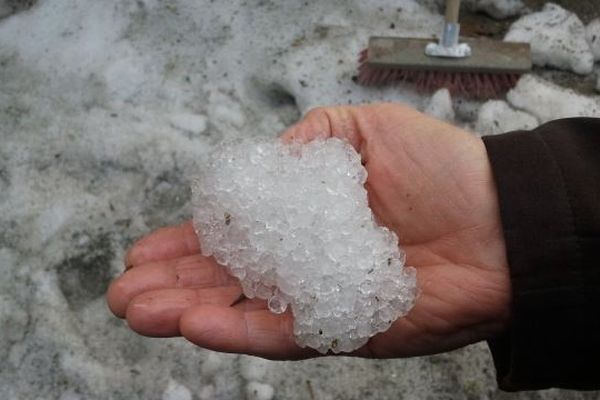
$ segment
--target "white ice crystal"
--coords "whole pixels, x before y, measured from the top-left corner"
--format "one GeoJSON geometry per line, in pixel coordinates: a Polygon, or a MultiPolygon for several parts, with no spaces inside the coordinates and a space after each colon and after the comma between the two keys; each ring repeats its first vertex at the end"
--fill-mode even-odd
{"type": "Polygon", "coordinates": [[[398,246],[398,237],[387,228],[378,225],[369,207],[364,186],[367,174],[356,151],[345,141],[332,138],[306,144],[256,141],[247,140],[220,146],[200,169],[200,174],[193,184],[194,225],[200,239],[203,255],[212,256],[240,281],[246,297],[267,299],[269,310],[280,314],[290,305],[294,318],[294,334],[299,345],[312,347],[324,353],[330,350],[336,353],[352,351],[365,344],[371,336],[388,329],[393,321],[407,313],[414,303],[417,291],[414,268],[404,267],[405,254],[398,246]]]}
{"type": "Polygon", "coordinates": [[[530,42],[533,62],[540,66],[550,66],[562,69],[571,70],[579,74],[588,74],[592,72],[594,61],[592,51],[586,37],[586,31],[585,27],[577,15],[553,3],[547,3],[542,10],[522,17],[513,24],[503,40],[507,41],[530,42]]]}

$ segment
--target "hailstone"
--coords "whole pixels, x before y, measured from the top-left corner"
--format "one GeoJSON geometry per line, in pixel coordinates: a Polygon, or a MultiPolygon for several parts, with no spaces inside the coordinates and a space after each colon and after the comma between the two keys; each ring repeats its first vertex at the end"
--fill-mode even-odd
{"type": "Polygon", "coordinates": [[[306,144],[247,139],[218,146],[201,164],[199,173],[192,184],[192,199],[195,229],[200,241],[202,254],[213,257],[232,275],[239,278],[245,297],[266,299],[269,310],[279,314],[290,308],[294,318],[294,333],[296,341],[302,347],[308,346],[322,352],[350,352],[362,346],[376,333],[387,330],[394,321],[408,312],[414,304],[417,292],[415,268],[405,266],[405,254],[399,247],[396,233],[378,224],[369,206],[365,186],[367,174],[359,155],[348,142],[335,138],[315,140],[306,144]]]}

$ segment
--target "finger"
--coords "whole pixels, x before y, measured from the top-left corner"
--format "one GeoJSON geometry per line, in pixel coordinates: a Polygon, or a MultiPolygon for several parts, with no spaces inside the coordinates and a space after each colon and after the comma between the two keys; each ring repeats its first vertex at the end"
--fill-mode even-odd
{"type": "Polygon", "coordinates": [[[247,298],[237,304],[231,306],[236,309],[244,312],[248,312],[260,310],[266,310],[268,309],[266,300],[257,298],[247,298]]]}
{"type": "Polygon", "coordinates": [[[295,343],[293,335],[293,321],[291,313],[274,314],[267,310],[244,312],[234,308],[211,305],[201,305],[186,309],[179,322],[179,328],[182,335],[195,344],[201,347],[222,352],[241,353],[249,354],[271,359],[302,359],[319,355],[315,350],[300,347],[295,343]]]}
{"type": "Polygon", "coordinates": [[[179,321],[182,315],[188,308],[203,304],[211,304],[223,307],[227,306],[241,294],[241,286],[228,286],[226,287],[199,289],[165,289],[146,292],[134,298],[127,307],[126,318],[131,329],[142,335],[156,337],[165,337],[180,336],[179,321]]]}
{"type": "Polygon", "coordinates": [[[239,281],[228,274],[224,267],[219,265],[212,259],[197,254],[195,255],[166,261],[150,262],[128,270],[123,275],[116,279],[110,284],[107,294],[107,299],[109,307],[114,314],[119,317],[124,317],[129,303],[134,297],[146,291],[170,288],[194,288],[234,285],[239,281]]]}
{"type": "Polygon", "coordinates": [[[356,107],[346,106],[337,106],[335,107],[320,107],[310,110],[301,121],[289,128],[282,134],[281,138],[284,142],[297,141],[305,143],[318,138],[323,138],[336,137],[342,139],[348,140],[353,147],[358,151],[362,142],[359,126],[361,121],[357,118],[356,107]]]}
{"type": "MultiPolygon", "coordinates": [[[[249,299],[247,298],[242,301],[234,306],[232,307],[244,312],[249,312],[261,310],[268,310],[267,301],[262,299],[256,298],[249,299]]],[[[344,353],[343,355],[349,356],[366,357],[372,358],[373,356],[368,346],[364,346],[350,353],[344,353]]],[[[333,353],[328,353],[329,356],[333,353]]],[[[315,354],[315,356],[319,354],[315,354]]]]}
{"type": "Polygon", "coordinates": [[[126,268],[152,261],[159,261],[181,257],[199,253],[200,247],[198,239],[193,228],[192,222],[188,221],[180,225],[161,228],[151,233],[134,244],[127,253],[125,260],[126,268]]]}
{"type": "Polygon", "coordinates": [[[331,136],[331,132],[329,124],[326,118],[320,118],[311,117],[309,113],[304,119],[289,128],[281,135],[281,139],[285,142],[297,141],[303,143],[319,138],[325,139],[331,136]]]}

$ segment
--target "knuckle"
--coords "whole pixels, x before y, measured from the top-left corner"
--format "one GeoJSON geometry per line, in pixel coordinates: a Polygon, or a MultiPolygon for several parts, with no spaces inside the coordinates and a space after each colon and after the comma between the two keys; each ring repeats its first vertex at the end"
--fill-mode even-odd
{"type": "Polygon", "coordinates": [[[328,115],[332,107],[319,106],[309,110],[306,114],[307,119],[308,118],[319,117],[319,116],[328,115]]]}

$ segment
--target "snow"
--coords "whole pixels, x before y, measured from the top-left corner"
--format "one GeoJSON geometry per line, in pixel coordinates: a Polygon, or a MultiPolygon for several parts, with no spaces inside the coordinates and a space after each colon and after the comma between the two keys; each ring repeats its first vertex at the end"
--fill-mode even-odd
{"type": "Polygon", "coordinates": [[[588,74],[592,72],[594,61],[594,57],[586,38],[586,31],[585,27],[577,15],[553,3],[547,3],[541,11],[525,15],[511,25],[509,32],[505,36],[504,41],[521,42],[528,42],[531,46],[533,63],[540,66],[549,66],[573,71],[579,74],[588,74]]]}
{"type": "Polygon", "coordinates": [[[192,400],[192,394],[189,389],[175,380],[174,379],[170,379],[166,388],[162,396],[162,400],[192,400]]]}
{"type": "Polygon", "coordinates": [[[213,384],[202,387],[198,395],[199,399],[202,400],[211,400],[215,398],[215,388],[213,384]]]}
{"type": "Polygon", "coordinates": [[[196,134],[201,134],[206,130],[207,124],[207,118],[203,115],[194,114],[188,113],[178,113],[170,116],[170,122],[173,127],[180,129],[184,131],[196,134]]]}
{"type": "Polygon", "coordinates": [[[444,88],[440,89],[433,94],[424,110],[425,113],[436,118],[450,122],[454,121],[455,115],[453,107],[451,96],[448,90],[444,88]]]}
{"type": "Polygon", "coordinates": [[[587,96],[579,94],[571,89],[566,89],[533,75],[525,75],[519,82],[516,87],[507,94],[507,99],[512,106],[533,115],[542,123],[555,119],[561,118],[581,116],[600,117],[600,96],[587,96]]]}
{"type": "Polygon", "coordinates": [[[483,135],[498,134],[518,130],[528,130],[533,129],[539,125],[538,120],[532,115],[525,112],[513,109],[509,104],[501,100],[490,100],[483,104],[479,110],[475,127],[476,132],[483,135]]]}
{"type": "Polygon", "coordinates": [[[201,368],[201,374],[204,376],[213,376],[220,371],[223,367],[223,362],[222,357],[218,353],[210,352],[207,356],[202,363],[201,368]]]}
{"type": "Polygon", "coordinates": [[[259,381],[263,380],[267,373],[269,369],[269,362],[263,359],[256,357],[248,356],[240,360],[240,373],[246,380],[251,381],[259,381]]]}
{"type": "Polygon", "coordinates": [[[586,28],[586,38],[591,49],[595,61],[600,61],[600,18],[596,18],[589,23],[586,28]]]}
{"type": "MultiPolygon", "coordinates": [[[[246,357],[205,351],[178,339],[150,339],[137,336],[108,312],[103,296],[110,279],[121,272],[124,249],[148,230],[190,218],[189,181],[197,166],[220,140],[249,136],[274,137],[312,107],[323,105],[386,101],[405,102],[422,110],[438,101],[406,87],[362,88],[353,83],[357,54],[371,34],[428,37],[439,33],[442,18],[432,2],[405,0],[279,2],[186,0],[62,0],[14,1],[0,0],[0,311],[0,357],[0,399],[33,398],[96,399],[115,398],[160,398],[168,387],[186,387],[193,399],[243,399],[249,381],[271,385],[277,398],[304,399],[313,396],[320,399],[351,398],[373,399],[386,398],[495,398],[493,367],[486,346],[481,343],[450,354],[403,360],[375,360],[328,358],[298,362],[263,362],[255,377],[243,370],[246,357]]],[[[497,112],[507,126],[518,110],[542,122],[565,116],[598,115],[598,96],[583,95],[533,75],[524,77],[507,99],[508,108],[452,99],[456,124],[473,129],[478,120],[486,134],[494,132],[492,113],[497,112]]],[[[576,18],[560,12],[545,12],[536,18],[552,40],[542,56],[569,70],[589,68],[589,54],[576,18]],[[575,54],[556,45],[556,35],[562,35],[575,54]],[[551,27],[555,13],[567,17],[551,27]]],[[[539,394],[545,399],[562,399],[570,395],[558,390],[539,394]]]]}
{"type": "Polygon", "coordinates": [[[258,382],[251,381],[247,384],[246,389],[246,399],[251,400],[271,400],[274,395],[274,388],[270,385],[258,382]]]}

